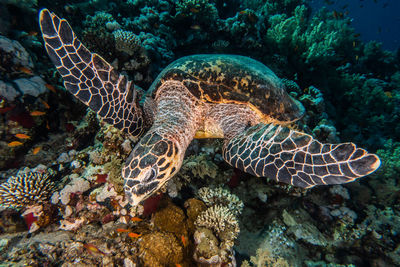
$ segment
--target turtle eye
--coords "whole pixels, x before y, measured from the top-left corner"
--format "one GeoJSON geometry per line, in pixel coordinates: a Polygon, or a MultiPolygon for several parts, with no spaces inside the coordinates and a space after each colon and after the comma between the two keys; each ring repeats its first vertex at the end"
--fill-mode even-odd
{"type": "Polygon", "coordinates": [[[158,170],[157,166],[154,166],[148,170],[145,175],[142,181],[142,182],[147,183],[155,180],[158,174],[158,170]]]}

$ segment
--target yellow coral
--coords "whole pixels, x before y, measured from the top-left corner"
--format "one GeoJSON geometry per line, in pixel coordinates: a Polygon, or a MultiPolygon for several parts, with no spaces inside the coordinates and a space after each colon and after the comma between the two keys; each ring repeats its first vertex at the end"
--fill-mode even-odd
{"type": "Polygon", "coordinates": [[[250,259],[251,265],[248,261],[244,261],[241,266],[242,267],[248,267],[252,266],[261,267],[288,267],[290,266],[288,262],[284,259],[280,257],[274,257],[268,249],[257,249],[256,256],[251,256],[250,259]]]}
{"type": "Polygon", "coordinates": [[[143,263],[144,264],[139,266],[152,267],[158,267],[171,266],[175,267],[175,264],[183,262],[183,251],[182,247],[176,237],[172,233],[158,232],[152,232],[142,236],[139,246],[139,254],[143,263]]]}
{"type": "Polygon", "coordinates": [[[182,209],[175,205],[171,201],[167,201],[162,203],[162,207],[158,209],[154,216],[154,225],[160,230],[176,234],[177,238],[183,235],[187,235],[186,217],[182,209]]]}

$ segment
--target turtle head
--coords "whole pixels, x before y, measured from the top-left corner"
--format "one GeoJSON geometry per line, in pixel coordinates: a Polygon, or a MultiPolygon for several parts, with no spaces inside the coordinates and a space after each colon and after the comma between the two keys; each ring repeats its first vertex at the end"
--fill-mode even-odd
{"type": "Polygon", "coordinates": [[[178,147],[174,140],[164,138],[157,133],[153,132],[154,133],[147,133],[139,142],[132,151],[125,164],[122,170],[122,175],[124,178],[124,186],[125,194],[130,204],[134,206],[138,204],[150,196],[169,180],[171,177],[177,173],[181,166],[184,154],[178,147]]]}

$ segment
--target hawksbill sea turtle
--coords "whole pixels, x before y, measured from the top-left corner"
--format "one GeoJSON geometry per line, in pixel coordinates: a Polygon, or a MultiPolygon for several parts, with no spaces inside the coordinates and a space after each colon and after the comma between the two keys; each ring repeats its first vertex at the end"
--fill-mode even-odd
{"type": "Polygon", "coordinates": [[[142,97],[135,85],[124,76],[117,73],[110,64],[97,54],[90,52],[77,38],[67,21],[58,17],[46,9],[40,11],[39,21],[46,49],[52,61],[63,78],[65,88],[81,101],[95,111],[107,122],[127,133],[140,139],[127,159],[122,170],[125,194],[131,205],[136,205],[154,193],[180,170],[187,147],[193,138],[224,138],[223,158],[234,167],[256,176],[272,178],[277,181],[308,189],[316,185],[340,184],[350,182],[373,172],[381,165],[377,156],[357,147],[352,143],[332,144],[323,144],[307,134],[285,127],[303,116],[305,108],[286,92],[282,82],[271,70],[261,63],[248,57],[233,55],[202,54],[183,57],[173,62],[162,71],[142,97]]]}

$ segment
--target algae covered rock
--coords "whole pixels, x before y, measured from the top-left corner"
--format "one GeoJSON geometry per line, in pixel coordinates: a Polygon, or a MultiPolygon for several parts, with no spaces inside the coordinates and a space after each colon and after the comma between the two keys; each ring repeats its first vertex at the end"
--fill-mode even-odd
{"type": "Polygon", "coordinates": [[[187,223],[189,228],[190,232],[194,232],[195,224],[194,226],[195,221],[200,214],[201,213],[207,209],[207,207],[202,201],[192,198],[186,201],[184,205],[186,209],[186,213],[188,217],[187,223]]]}
{"type": "Polygon", "coordinates": [[[139,246],[139,255],[143,255],[141,259],[144,267],[160,267],[169,266],[173,267],[182,262],[183,262],[183,250],[174,234],[170,233],[154,231],[154,232],[147,234],[142,236],[139,246]]]}
{"type": "Polygon", "coordinates": [[[161,203],[161,206],[154,215],[154,219],[153,219],[155,227],[165,232],[173,233],[180,237],[182,235],[186,234],[187,232],[186,220],[186,216],[182,209],[175,205],[169,201],[165,201],[167,202],[161,203]]]}

